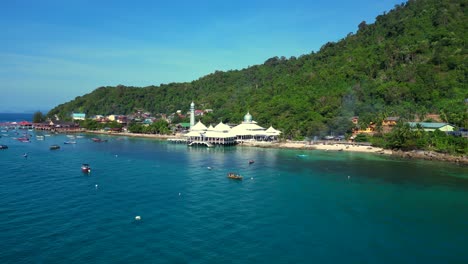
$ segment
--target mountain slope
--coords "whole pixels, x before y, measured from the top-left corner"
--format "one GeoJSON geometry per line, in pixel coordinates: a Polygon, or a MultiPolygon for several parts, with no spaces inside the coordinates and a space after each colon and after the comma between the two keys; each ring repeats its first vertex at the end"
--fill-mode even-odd
{"type": "Polygon", "coordinates": [[[342,133],[350,128],[349,117],[359,115],[363,123],[390,115],[412,118],[416,114],[423,115],[430,112],[441,113],[443,118],[456,125],[467,127],[468,113],[464,99],[468,97],[468,90],[466,86],[467,66],[467,29],[466,12],[467,0],[413,0],[397,6],[389,12],[378,16],[374,24],[359,23],[357,34],[350,34],[336,43],[326,43],[318,52],[287,59],[275,57],[267,60],[262,64],[239,70],[224,72],[219,71],[188,83],[172,83],[167,85],[144,87],[101,87],[91,93],[56,107],[49,112],[49,116],[56,114],[67,116],[74,111],[82,111],[88,114],[129,114],[136,108],[143,108],[152,112],[170,113],[178,109],[187,110],[191,100],[195,101],[198,107],[215,109],[212,121],[239,122],[246,111],[250,112],[259,123],[266,126],[271,124],[284,131],[287,136],[293,137],[321,135],[331,132],[342,133]]]}

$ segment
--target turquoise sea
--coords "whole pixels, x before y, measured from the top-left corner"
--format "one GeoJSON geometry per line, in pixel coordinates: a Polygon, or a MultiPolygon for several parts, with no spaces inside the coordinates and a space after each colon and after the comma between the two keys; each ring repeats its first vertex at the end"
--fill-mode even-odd
{"type": "Polygon", "coordinates": [[[402,160],[389,157],[355,153],[268,149],[241,147],[215,148],[194,148],[156,140],[121,137],[104,137],[108,142],[94,143],[89,135],[76,139],[76,144],[65,145],[66,135],[46,136],[44,141],[35,140],[35,132],[25,131],[33,135],[31,143],[22,143],[12,138],[16,135],[10,130],[8,136],[1,136],[0,143],[8,145],[9,149],[0,152],[0,263],[371,263],[468,263],[468,168],[446,163],[402,160]],[[244,181],[229,180],[225,175],[232,170],[244,176],[244,181]],[[88,176],[80,171],[81,163],[89,163],[93,169],[88,176]],[[59,144],[61,148],[55,151],[49,150],[51,144],[59,144]],[[254,164],[247,164],[250,159],[256,160],[254,164]],[[142,216],[140,221],[135,220],[135,216],[142,216]]]}

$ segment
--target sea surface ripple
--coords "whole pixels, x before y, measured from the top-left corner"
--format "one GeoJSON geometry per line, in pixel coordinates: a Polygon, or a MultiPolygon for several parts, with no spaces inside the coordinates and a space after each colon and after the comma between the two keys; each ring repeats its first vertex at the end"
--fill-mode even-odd
{"type": "Polygon", "coordinates": [[[402,160],[388,157],[357,153],[267,149],[245,147],[209,148],[195,148],[155,140],[120,137],[104,137],[108,142],[94,143],[89,135],[76,139],[76,144],[63,144],[68,138],[64,135],[47,135],[43,141],[35,139],[36,132],[26,131],[32,135],[32,143],[22,143],[14,139],[15,133],[0,138],[0,144],[8,145],[9,149],[0,151],[0,263],[468,263],[468,169],[445,163],[402,160]],[[243,181],[227,179],[226,174],[231,171],[243,175],[243,181]],[[81,163],[89,163],[92,167],[90,175],[81,173],[81,163]],[[51,144],[61,145],[59,150],[48,150],[51,144]],[[251,158],[256,163],[249,165],[251,158]]]}

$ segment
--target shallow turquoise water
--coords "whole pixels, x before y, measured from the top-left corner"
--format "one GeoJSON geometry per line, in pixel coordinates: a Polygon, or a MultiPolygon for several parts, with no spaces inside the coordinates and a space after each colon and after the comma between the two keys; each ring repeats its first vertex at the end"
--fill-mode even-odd
{"type": "Polygon", "coordinates": [[[400,160],[387,157],[355,153],[265,149],[242,147],[216,148],[193,148],[154,140],[110,137],[108,143],[93,143],[90,136],[76,140],[77,145],[64,145],[65,135],[57,135],[29,143],[21,143],[9,137],[0,137],[0,144],[7,144],[10,148],[0,152],[0,263],[370,263],[468,263],[468,169],[445,163],[400,160]],[[244,175],[243,182],[226,179],[226,173],[232,171],[244,175]],[[88,163],[93,167],[90,176],[80,172],[81,163],[88,163]],[[59,144],[62,149],[55,151],[48,150],[51,144],[59,144]],[[256,160],[253,165],[247,164],[250,159],[256,160]],[[141,222],[133,219],[141,215],[141,222]]]}

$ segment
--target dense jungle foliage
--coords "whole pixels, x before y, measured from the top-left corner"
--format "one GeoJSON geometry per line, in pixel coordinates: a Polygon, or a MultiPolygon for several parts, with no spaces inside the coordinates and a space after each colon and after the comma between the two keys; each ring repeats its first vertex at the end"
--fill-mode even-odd
{"type": "Polygon", "coordinates": [[[351,116],[359,116],[361,124],[365,125],[371,121],[376,122],[388,116],[398,116],[403,120],[412,120],[416,114],[421,117],[428,113],[439,113],[443,120],[459,127],[468,127],[468,90],[466,86],[467,68],[467,37],[466,0],[410,0],[377,17],[374,24],[361,22],[356,33],[350,33],[338,42],[327,42],[319,51],[297,57],[274,57],[266,60],[263,64],[226,72],[218,71],[191,82],[163,84],[149,87],[101,87],[90,93],[58,106],[48,113],[49,118],[56,114],[62,118],[69,117],[72,112],[84,112],[88,116],[96,114],[131,114],[138,108],[154,113],[172,113],[179,109],[187,112],[191,101],[195,101],[197,109],[213,109],[213,113],[203,121],[239,123],[248,110],[256,121],[265,128],[271,125],[282,131],[287,138],[298,138],[346,133],[352,126],[350,120],[351,116]]]}

